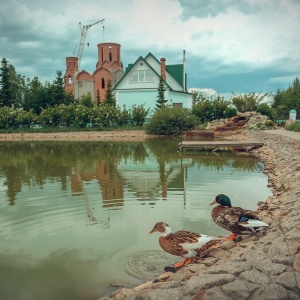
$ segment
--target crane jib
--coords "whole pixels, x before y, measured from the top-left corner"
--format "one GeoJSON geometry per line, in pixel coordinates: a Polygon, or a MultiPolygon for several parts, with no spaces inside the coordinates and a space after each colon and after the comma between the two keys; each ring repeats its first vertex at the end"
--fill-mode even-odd
{"type": "Polygon", "coordinates": [[[82,56],[84,46],[87,32],[88,29],[93,26],[101,22],[102,23],[103,23],[105,19],[103,19],[91,24],[82,26],[81,22],[79,22],[80,27],[81,31],[81,36],[79,45],[77,54],[78,62],[78,69],[80,66],[80,64],[82,56]]]}

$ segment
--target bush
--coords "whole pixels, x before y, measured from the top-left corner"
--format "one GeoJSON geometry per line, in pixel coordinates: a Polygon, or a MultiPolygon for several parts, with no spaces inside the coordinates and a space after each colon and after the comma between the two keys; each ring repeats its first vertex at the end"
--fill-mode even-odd
{"type": "Polygon", "coordinates": [[[226,107],[225,112],[225,118],[230,118],[234,117],[237,113],[237,109],[235,108],[230,107],[226,107]]]}
{"type": "Polygon", "coordinates": [[[165,107],[156,111],[151,118],[147,127],[147,132],[151,134],[166,135],[179,135],[183,130],[187,130],[193,128],[197,125],[197,120],[196,116],[192,115],[188,110],[177,107],[169,108],[171,107],[165,107]]]}
{"type": "Polygon", "coordinates": [[[273,121],[269,120],[266,120],[264,126],[265,124],[265,126],[270,128],[270,127],[274,128],[272,127],[276,127],[276,125],[273,121]]]}
{"type": "Polygon", "coordinates": [[[150,109],[145,109],[144,105],[132,105],[131,111],[131,124],[134,126],[143,126],[145,122],[146,118],[149,113],[150,109]]]}
{"type": "Polygon", "coordinates": [[[300,122],[295,122],[297,123],[294,123],[286,127],[285,129],[291,131],[300,132],[300,122]]]}

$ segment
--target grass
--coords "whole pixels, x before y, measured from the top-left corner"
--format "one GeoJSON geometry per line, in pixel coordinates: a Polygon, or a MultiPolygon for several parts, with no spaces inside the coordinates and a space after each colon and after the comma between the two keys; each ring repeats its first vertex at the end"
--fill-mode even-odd
{"type": "Polygon", "coordinates": [[[295,122],[297,123],[292,124],[284,129],[291,131],[300,132],[300,122],[295,122]]]}

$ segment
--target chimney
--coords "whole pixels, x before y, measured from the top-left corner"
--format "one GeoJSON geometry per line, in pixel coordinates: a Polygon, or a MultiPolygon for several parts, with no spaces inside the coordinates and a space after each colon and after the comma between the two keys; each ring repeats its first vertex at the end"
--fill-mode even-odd
{"type": "Polygon", "coordinates": [[[161,64],[161,76],[164,81],[166,80],[166,63],[165,65],[166,60],[165,58],[161,58],[160,60],[161,64]]]}

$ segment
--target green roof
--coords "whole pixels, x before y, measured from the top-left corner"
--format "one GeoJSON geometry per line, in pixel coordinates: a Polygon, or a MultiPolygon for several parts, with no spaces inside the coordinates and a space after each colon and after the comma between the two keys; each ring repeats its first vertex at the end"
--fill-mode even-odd
{"type": "Polygon", "coordinates": [[[183,64],[176,64],[174,65],[166,65],[166,69],[178,83],[182,86],[183,86],[183,64]]]}

